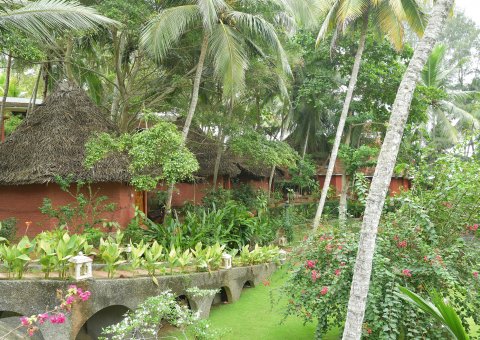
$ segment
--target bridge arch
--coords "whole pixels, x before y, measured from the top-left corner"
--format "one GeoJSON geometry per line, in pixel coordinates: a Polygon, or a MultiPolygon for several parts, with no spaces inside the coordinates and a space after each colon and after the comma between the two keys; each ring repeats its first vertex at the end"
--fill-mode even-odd
{"type": "Polygon", "coordinates": [[[117,323],[123,320],[125,314],[132,309],[122,305],[112,305],[101,309],[89,317],[84,323],[81,327],[77,334],[75,338],[77,340],[91,340],[98,339],[102,333],[102,329],[109,326],[117,323]]]}

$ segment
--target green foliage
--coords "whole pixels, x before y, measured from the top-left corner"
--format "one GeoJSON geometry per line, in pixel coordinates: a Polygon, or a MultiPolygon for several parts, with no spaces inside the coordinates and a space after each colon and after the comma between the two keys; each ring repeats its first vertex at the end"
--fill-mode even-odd
{"type": "Polygon", "coordinates": [[[105,213],[116,211],[116,203],[108,203],[108,196],[98,196],[98,190],[95,190],[90,183],[80,182],[73,184],[70,178],[62,178],[57,175],[56,181],[62,190],[72,197],[74,202],[61,206],[54,206],[51,199],[44,197],[42,206],[39,208],[41,212],[51,218],[55,218],[60,226],[67,226],[78,232],[83,228],[89,229],[108,226],[112,224],[103,217],[105,213]]]}
{"type": "Polygon", "coordinates": [[[105,240],[103,238],[100,240],[99,255],[102,260],[106,265],[106,268],[109,278],[113,278],[116,271],[119,265],[126,262],[122,256],[122,249],[120,243],[110,237],[105,240]]]}
{"type": "Polygon", "coordinates": [[[273,140],[268,140],[266,136],[254,131],[249,131],[239,135],[233,136],[229,142],[230,147],[233,152],[239,156],[247,158],[246,162],[250,162],[254,165],[261,165],[269,167],[276,166],[283,166],[288,167],[293,166],[298,158],[298,155],[287,143],[273,140]]]}
{"type": "Polygon", "coordinates": [[[12,242],[14,239],[16,235],[17,227],[17,220],[14,218],[10,218],[0,221],[0,243],[2,239],[5,241],[12,242]]]}
{"type": "Polygon", "coordinates": [[[403,299],[412,304],[434,318],[444,326],[446,327],[452,337],[459,340],[468,340],[469,337],[463,326],[461,321],[458,315],[454,309],[444,301],[444,297],[436,291],[434,290],[429,293],[432,302],[424,299],[420,296],[404,287],[399,287],[400,292],[399,296],[403,299]]]}
{"type": "Polygon", "coordinates": [[[354,175],[359,169],[367,167],[372,167],[376,166],[376,160],[379,151],[378,147],[372,147],[367,145],[363,145],[358,148],[353,148],[346,145],[341,145],[339,152],[339,157],[342,161],[344,165],[346,174],[349,175],[354,175]]]}
{"type": "Polygon", "coordinates": [[[132,175],[131,183],[140,190],[154,190],[159,182],[164,181],[174,183],[190,177],[198,168],[198,163],[193,155],[183,144],[183,140],[176,126],[170,122],[159,121],[151,128],[131,134],[124,134],[118,137],[103,133],[88,141],[86,145],[86,152],[85,165],[90,168],[103,159],[112,154],[127,154],[130,164],[129,168],[132,175]]]}
{"type": "Polygon", "coordinates": [[[290,174],[292,175],[291,182],[300,189],[301,192],[308,191],[306,192],[311,192],[318,188],[318,182],[316,178],[317,170],[316,165],[311,159],[305,158],[298,161],[295,167],[289,169],[290,174]]]}
{"type": "MultiPolygon", "coordinates": [[[[179,305],[173,293],[166,291],[157,296],[149,298],[144,302],[133,312],[128,312],[125,318],[119,323],[103,329],[101,339],[110,339],[115,340],[144,338],[161,339],[161,329],[167,324],[177,327],[180,331],[182,335],[182,339],[190,339],[187,336],[187,327],[192,326],[200,327],[195,330],[192,339],[215,339],[216,332],[212,333],[208,332],[208,327],[197,326],[198,319],[193,312],[189,310],[186,306],[179,305]],[[202,337],[197,337],[197,332],[202,337]]],[[[180,339],[174,336],[168,336],[174,339],[180,339]]]]}
{"type": "Polygon", "coordinates": [[[22,118],[16,115],[11,115],[5,122],[5,135],[8,136],[20,125],[23,120],[22,118]]]}
{"type": "MultiPolygon", "coordinates": [[[[432,163],[425,163],[415,175],[412,190],[390,200],[387,213],[380,225],[365,319],[364,336],[378,339],[417,338],[447,338],[446,328],[432,327],[431,318],[410,305],[401,303],[397,286],[402,284],[419,295],[432,287],[441,287],[453,308],[457,311],[464,327],[469,332],[468,318],[472,317],[475,322],[479,323],[478,312],[480,307],[478,274],[479,268],[479,248],[471,241],[478,228],[480,202],[478,196],[480,185],[478,178],[478,161],[462,158],[450,153],[432,163]]],[[[358,244],[358,230],[350,225],[346,230],[329,229],[323,235],[314,235],[295,252],[293,273],[284,290],[292,299],[286,310],[286,315],[298,315],[306,321],[318,320],[318,336],[344,321],[358,244]]]]}
{"type": "Polygon", "coordinates": [[[28,236],[24,236],[19,242],[18,244],[8,246],[4,244],[0,244],[0,258],[3,262],[3,265],[7,271],[9,278],[13,274],[16,279],[21,279],[28,265],[31,260],[30,256],[35,248],[35,243],[29,240],[28,236]]]}

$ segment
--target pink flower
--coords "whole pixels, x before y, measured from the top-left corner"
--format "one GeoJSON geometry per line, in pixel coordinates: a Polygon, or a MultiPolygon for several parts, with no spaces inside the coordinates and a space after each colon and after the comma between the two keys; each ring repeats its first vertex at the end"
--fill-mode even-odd
{"type": "Polygon", "coordinates": [[[91,294],[91,292],[89,291],[84,291],[86,292],[79,293],[79,295],[82,301],[87,301],[89,298],[91,294]]]}
{"type": "Polygon", "coordinates": [[[29,326],[31,323],[29,319],[29,318],[26,317],[24,316],[20,318],[20,321],[23,326],[29,326]]]}
{"type": "Polygon", "coordinates": [[[398,248],[406,248],[407,246],[407,242],[405,239],[404,241],[398,242],[397,245],[398,248]]]}
{"type": "Polygon", "coordinates": [[[68,296],[66,299],[65,304],[70,305],[75,301],[75,297],[73,296],[68,296]]]}
{"type": "Polygon", "coordinates": [[[46,313],[41,314],[37,315],[38,320],[39,324],[43,324],[49,317],[50,316],[46,313]]]}
{"type": "Polygon", "coordinates": [[[36,328],[32,327],[30,329],[29,327],[27,331],[29,336],[32,337],[34,334],[36,330],[36,328]]]}
{"type": "Polygon", "coordinates": [[[64,314],[63,313],[59,313],[50,317],[50,322],[53,324],[62,324],[64,323],[66,319],[64,314]]]}
{"type": "Polygon", "coordinates": [[[474,232],[478,230],[479,226],[478,224],[475,224],[467,228],[471,231],[475,231],[474,232]]]}
{"type": "Polygon", "coordinates": [[[340,269],[336,269],[335,272],[335,276],[339,276],[341,274],[341,270],[340,269]]]}
{"type": "Polygon", "coordinates": [[[473,275],[476,280],[477,278],[478,280],[479,274],[476,270],[474,273],[473,271],[473,275]]]}
{"type": "Polygon", "coordinates": [[[312,270],[311,274],[311,278],[313,282],[316,282],[317,278],[317,272],[314,270],[312,270]]]}
{"type": "Polygon", "coordinates": [[[324,286],[323,286],[321,291],[320,294],[322,295],[326,295],[328,292],[328,287],[324,286]]]}
{"type": "Polygon", "coordinates": [[[311,260],[307,260],[306,263],[306,267],[311,269],[315,267],[315,265],[316,261],[311,260]]]}
{"type": "Polygon", "coordinates": [[[411,271],[408,269],[404,269],[403,271],[402,269],[402,274],[407,277],[411,277],[412,275],[411,271]]]}

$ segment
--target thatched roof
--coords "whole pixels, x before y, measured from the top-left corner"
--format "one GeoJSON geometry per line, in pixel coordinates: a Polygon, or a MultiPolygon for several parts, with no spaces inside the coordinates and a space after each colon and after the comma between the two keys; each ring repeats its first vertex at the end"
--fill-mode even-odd
{"type": "Polygon", "coordinates": [[[0,185],[17,185],[54,182],[55,176],[66,177],[72,175],[74,181],[83,180],[94,182],[127,182],[129,178],[127,159],[121,156],[111,157],[101,162],[91,170],[85,169],[83,165],[85,154],[85,142],[96,132],[116,132],[116,128],[107,118],[91,101],[83,90],[74,85],[62,82],[41,107],[37,107],[5,141],[0,146],[0,185]]]}
{"type": "MultiPolygon", "coordinates": [[[[216,157],[217,155],[217,148],[218,142],[214,139],[208,136],[199,128],[192,127],[189,132],[187,139],[187,146],[190,151],[194,153],[199,163],[199,169],[194,175],[205,178],[213,176],[216,157]]],[[[219,170],[219,176],[227,176],[234,177],[238,175],[240,171],[235,162],[233,155],[228,150],[222,154],[219,170]]]]}

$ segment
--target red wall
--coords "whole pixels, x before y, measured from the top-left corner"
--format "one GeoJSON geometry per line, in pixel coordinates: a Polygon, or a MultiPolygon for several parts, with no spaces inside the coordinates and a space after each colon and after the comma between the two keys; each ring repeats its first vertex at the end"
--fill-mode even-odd
{"type": "MultiPolygon", "coordinates": [[[[389,192],[390,196],[394,196],[402,191],[405,191],[411,188],[411,181],[406,178],[392,178],[390,184],[389,188],[389,192]]],[[[331,181],[330,186],[335,188],[336,195],[340,195],[342,188],[342,175],[333,175],[331,181]]],[[[323,188],[325,180],[325,175],[319,175],[318,180],[321,188],[323,188]]],[[[368,177],[370,180],[372,178],[368,177]]],[[[348,175],[347,178],[348,181],[348,175]]]]}
{"type": "MultiPolygon", "coordinates": [[[[201,204],[203,199],[206,195],[213,187],[213,179],[211,176],[207,181],[198,183],[176,183],[172,199],[172,207],[179,207],[183,206],[186,202],[190,202],[197,205],[201,204]]],[[[217,186],[227,189],[231,189],[231,182],[227,176],[218,178],[217,186]]],[[[168,186],[164,185],[159,185],[156,189],[163,191],[167,191],[168,186]]],[[[149,193],[149,198],[147,199],[152,199],[155,193],[149,193]]]]}
{"type": "MultiPolygon", "coordinates": [[[[40,213],[39,207],[43,204],[43,198],[50,198],[54,206],[65,205],[74,202],[74,198],[60,189],[57,184],[49,184],[47,185],[36,184],[32,185],[12,186],[0,186],[0,220],[14,216],[17,220],[18,234],[23,235],[25,231],[25,221],[32,221],[32,225],[29,228],[28,235],[32,236],[44,230],[52,229],[57,226],[55,219],[50,219],[46,216],[40,213]]],[[[102,217],[110,221],[116,221],[122,226],[126,226],[134,214],[134,205],[135,197],[133,188],[127,185],[116,183],[105,183],[93,185],[92,188],[100,196],[107,196],[110,202],[116,203],[117,207],[116,211],[110,213],[106,213],[102,217]]]]}
{"type": "Polygon", "coordinates": [[[263,190],[268,192],[269,186],[269,180],[266,178],[262,178],[264,179],[240,179],[240,183],[243,184],[247,184],[252,187],[253,190],[255,191],[259,189],[263,190]]]}

